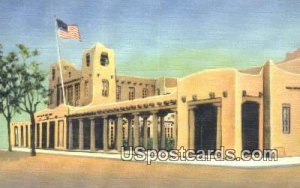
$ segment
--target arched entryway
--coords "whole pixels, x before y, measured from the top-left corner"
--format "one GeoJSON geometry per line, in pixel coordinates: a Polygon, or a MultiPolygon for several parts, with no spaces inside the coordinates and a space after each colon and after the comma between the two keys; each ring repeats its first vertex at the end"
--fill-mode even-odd
{"type": "Polygon", "coordinates": [[[259,105],[257,102],[247,101],[242,104],[242,146],[243,150],[249,150],[251,151],[259,149],[259,105]]]}

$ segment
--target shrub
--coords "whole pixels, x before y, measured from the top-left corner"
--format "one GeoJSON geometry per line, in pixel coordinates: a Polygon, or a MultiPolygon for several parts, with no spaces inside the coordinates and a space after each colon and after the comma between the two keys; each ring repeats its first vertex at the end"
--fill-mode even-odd
{"type": "Polygon", "coordinates": [[[173,149],[174,149],[175,145],[175,139],[170,137],[168,137],[167,136],[166,141],[165,147],[167,151],[169,151],[173,149]]]}
{"type": "Polygon", "coordinates": [[[123,146],[125,150],[128,150],[129,148],[129,144],[127,140],[125,138],[123,141],[123,146]]]}
{"type": "Polygon", "coordinates": [[[153,149],[153,138],[148,138],[147,141],[147,149],[153,149]]]}

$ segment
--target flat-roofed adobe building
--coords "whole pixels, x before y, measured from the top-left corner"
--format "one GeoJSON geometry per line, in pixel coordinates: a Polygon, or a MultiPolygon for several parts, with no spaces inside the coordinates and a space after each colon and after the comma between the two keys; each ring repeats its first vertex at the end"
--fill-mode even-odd
{"type": "MultiPolygon", "coordinates": [[[[59,67],[57,63],[50,67],[49,84],[50,95],[48,108],[35,113],[36,121],[36,147],[41,148],[48,148],[66,150],[101,151],[120,150],[122,145],[131,146],[137,146],[142,145],[149,148],[160,149],[166,149],[166,140],[171,140],[175,148],[197,149],[210,150],[219,149],[222,145],[226,149],[235,149],[237,153],[244,149],[278,149],[280,156],[293,156],[300,155],[300,120],[297,116],[300,112],[300,50],[289,54],[285,60],[276,64],[271,61],[266,62],[263,66],[244,70],[229,68],[206,70],[195,73],[179,79],[164,77],[154,79],[116,75],[114,51],[98,43],[83,53],[81,70],[76,69],[74,65],[64,60],[61,61],[67,105],[63,104],[62,89],[59,72],[59,67]]],[[[11,140],[14,147],[29,147],[24,137],[24,126],[28,126],[26,130],[29,135],[30,133],[28,124],[14,122],[11,126],[11,140]]]]}

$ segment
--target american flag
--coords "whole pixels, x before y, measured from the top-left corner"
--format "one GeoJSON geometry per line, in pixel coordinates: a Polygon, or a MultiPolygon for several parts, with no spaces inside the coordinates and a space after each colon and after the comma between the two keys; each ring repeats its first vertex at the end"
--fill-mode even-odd
{"type": "Polygon", "coordinates": [[[75,39],[81,41],[81,38],[78,26],[74,24],[68,25],[66,23],[59,19],[56,19],[58,30],[58,32],[57,33],[60,38],[67,39],[75,39]]]}

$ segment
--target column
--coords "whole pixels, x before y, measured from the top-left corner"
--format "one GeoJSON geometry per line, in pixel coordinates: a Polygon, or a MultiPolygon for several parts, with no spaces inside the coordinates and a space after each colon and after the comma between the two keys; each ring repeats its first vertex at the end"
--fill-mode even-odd
{"type": "Polygon", "coordinates": [[[49,148],[50,142],[50,125],[48,120],[47,122],[47,129],[46,127],[47,131],[47,140],[46,147],[49,148]]]}
{"type": "Polygon", "coordinates": [[[122,115],[117,115],[117,124],[116,129],[117,127],[117,132],[116,147],[118,148],[115,148],[119,151],[121,151],[121,148],[123,144],[123,140],[122,135],[123,131],[122,127],[123,129],[123,122],[122,115]]]}
{"type": "MultiPolygon", "coordinates": [[[[37,124],[38,126],[37,122],[34,126],[35,132],[35,137],[34,135],[35,143],[34,141],[35,145],[35,149],[36,148],[38,147],[37,142],[37,124]]],[[[19,133],[19,129],[18,132],[19,133]]],[[[18,134],[18,135],[19,135],[20,134],[18,134]]]]}
{"type": "Polygon", "coordinates": [[[42,121],[39,125],[39,140],[40,146],[38,147],[42,148],[42,140],[43,130],[42,125],[43,127],[42,121]]]}
{"type": "Polygon", "coordinates": [[[221,109],[222,111],[221,104],[219,103],[215,104],[214,104],[216,108],[217,118],[217,125],[216,140],[216,149],[221,149],[222,143],[222,132],[221,117],[221,112],[222,114],[221,109]]]}
{"type": "Polygon", "coordinates": [[[23,125],[22,124],[23,130],[23,147],[27,147],[26,144],[26,128],[25,127],[27,126],[23,125]]]}
{"type": "Polygon", "coordinates": [[[21,133],[22,135],[20,125],[18,125],[18,144],[19,142],[18,146],[21,147],[22,147],[21,140],[21,133]]]}
{"type": "Polygon", "coordinates": [[[69,119],[69,136],[68,140],[69,144],[69,149],[73,149],[73,123],[71,119],[69,119]]]}
{"type": "Polygon", "coordinates": [[[128,118],[127,116],[128,124],[128,145],[129,147],[132,146],[132,136],[133,138],[132,131],[132,124],[131,123],[133,118],[129,116],[128,118]]]}
{"type": "Polygon", "coordinates": [[[138,147],[139,145],[139,116],[138,114],[134,114],[134,145],[133,143],[134,147],[138,147]]]}
{"type": "Polygon", "coordinates": [[[263,147],[264,134],[263,127],[264,129],[263,124],[263,115],[264,111],[263,110],[262,99],[259,103],[259,150],[263,151],[261,150],[265,149],[263,147]]]}
{"type": "Polygon", "coordinates": [[[189,149],[194,149],[195,145],[195,137],[194,139],[195,135],[195,115],[194,108],[189,108],[189,149]]]}
{"type": "Polygon", "coordinates": [[[79,149],[82,150],[84,149],[84,141],[83,126],[83,119],[78,119],[79,123],[79,149]]]}
{"type": "Polygon", "coordinates": [[[153,133],[153,148],[154,150],[158,150],[158,119],[157,112],[155,111],[153,112],[152,113],[152,117],[153,133]]]}
{"type": "Polygon", "coordinates": [[[55,122],[55,138],[54,136],[55,142],[55,148],[58,148],[59,146],[59,127],[58,120],[53,121],[55,122]]]}
{"type": "Polygon", "coordinates": [[[104,116],[103,119],[103,150],[106,151],[108,150],[108,120],[107,116],[104,116]]]}
{"type": "Polygon", "coordinates": [[[67,132],[68,128],[67,124],[67,120],[66,117],[63,121],[63,149],[67,150],[67,140],[68,142],[67,137],[67,132]]]}
{"type": "Polygon", "coordinates": [[[28,133],[27,131],[28,139],[28,148],[31,148],[31,126],[29,123],[28,128],[28,133]]]}
{"type": "Polygon", "coordinates": [[[143,142],[144,148],[147,149],[148,143],[148,134],[147,136],[148,130],[147,132],[148,127],[147,124],[148,116],[144,116],[143,119],[143,137],[144,135],[143,142]]]}
{"type": "Polygon", "coordinates": [[[95,143],[95,120],[94,118],[90,118],[90,124],[91,122],[90,127],[91,125],[90,130],[90,149],[91,151],[95,151],[96,150],[95,143]]]}
{"type": "Polygon", "coordinates": [[[26,132],[25,133],[25,146],[28,147],[29,146],[28,139],[28,129],[29,131],[27,123],[24,127],[26,132]]]}
{"type": "Polygon", "coordinates": [[[173,133],[174,145],[174,149],[178,148],[177,147],[177,133],[178,135],[177,128],[178,124],[177,123],[177,111],[174,111],[174,118],[173,133]]]}
{"type": "Polygon", "coordinates": [[[164,122],[165,114],[160,114],[160,120],[161,134],[160,149],[165,149],[165,139],[166,141],[165,136],[165,127],[164,122]]]}

